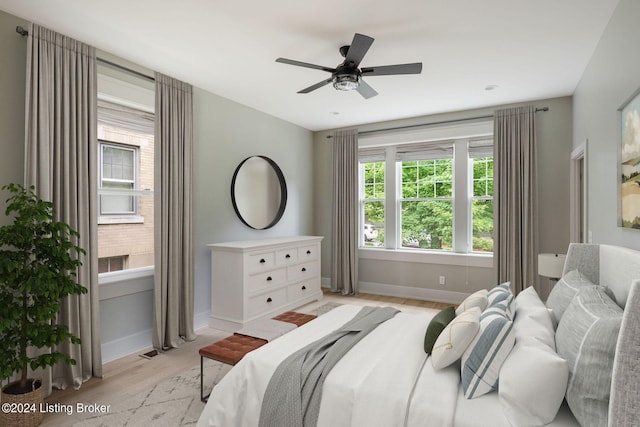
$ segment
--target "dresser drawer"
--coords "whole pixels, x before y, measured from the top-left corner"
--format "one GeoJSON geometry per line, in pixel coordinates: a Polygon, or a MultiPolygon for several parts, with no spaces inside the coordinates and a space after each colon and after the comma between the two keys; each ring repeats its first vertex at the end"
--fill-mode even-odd
{"type": "Polygon", "coordinates": [[[318,245],[308,245],[310,246],[305,246],[300,248],[299,251],[299,257],[298,257],[300,261],[305,260],[310,260],[317,259],[319,256],[319,250],[320,250],[318,245]]]}
{"type": "Polygon", "coordinates": [[[318,265],[317,261],[310,261],[302,263],[287,268],[287,276],[288,280],[304,280],[315,276],[318,269],[318,265]]]}
{"type": "Polygon", "coordinates": [[[289,301],[293,301],[304,298],[311,295],[319,289],[318,285],[313,283],[313,281],[305,281],[297,284],[288,286],[288,290],[287,292],[289,301]]]}
{"type": "Polygon", "coordinates": [[[248,270],[249,274],[251,274],[272,269],[275,267],[275,252],[263,252],[265,253],[251,254],[248,257],[248,270]]]}
{"type": "Polygon", "coordinates": [[[287,288],[281,288],[276,290],[248,298],[247,305],[248,317],[250,317],[276,309],[287,302],[287,288]]]}
{"type": "Polygon", "coordinates": [[[292,247],[293,248],[288,248],[276,251],[276,265],[289,265],[295,263],[298,259],[298,248],[292,247]]]}
{"type": "Polygon", "coordinates": [[[248,281],[248,288],[249,292],[265,287],[278,285],[282,284],[286,281],[287,277],[287,271],[284,267],[280,269],[272,270],[267,272],[254,274],[249,276],[248,281]]]}

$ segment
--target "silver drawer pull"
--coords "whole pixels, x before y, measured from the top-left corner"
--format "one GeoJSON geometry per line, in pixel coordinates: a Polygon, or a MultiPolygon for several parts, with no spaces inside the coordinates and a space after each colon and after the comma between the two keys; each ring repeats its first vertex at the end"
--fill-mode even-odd
{"type": "Polygon", "coordinates": [[[272,298],[270,297],[268,297],[266,301],[267,303],[271,303],[272,302],[272,298]]]}

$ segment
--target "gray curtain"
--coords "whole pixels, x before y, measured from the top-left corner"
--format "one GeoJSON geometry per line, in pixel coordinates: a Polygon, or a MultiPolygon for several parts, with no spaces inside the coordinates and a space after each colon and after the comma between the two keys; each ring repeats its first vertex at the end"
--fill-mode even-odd
{"type": "Polygon", "coordinates": [[[498,282],[511,281],[513,290],[517,293],[530,285],[537,285],[538,228],[537,199],[535,108],[530,106],[495,111],[494,124],[494,259],[498,282]]]}
{"type": "Polygon", "coordinates": [[[358,293],[358,258],[357,254],[359,241],[358,214],[358,134],[357,129],[336,131],[333,136],[333,188],[332,211],[332,259],[331,288],[332,292],[340,292],[345,295],[350,294],[354,295],[358,293]]]}
{"type": "Polygon", "coordinates": [[[156,349],[178,347],[184,340],[195,340],[194,325],[194,305],[192,217],[193,114],[192,86],[156,72],[156,103],[154,203],[155,215],[155,262],[154,321],[153,344],[156,349]]]}
{"type": "Polygon", "coordinates": [[[26,77],[25,140],[25,186],[35,185],[38,196],[54,203],[57,220],[66,222],[81,235],[77,244],[87,251],[77,275],[77,281],[89,289],[87,294],[64,299],[57,321],[68,326],[70,331],[81,339],[82,345],[63,344],[56,349],[70,355],[78,363],[72,367],[62,363],[42,372],[47,395],[52,385],[63,389],[70,385],[77,388],[92,376],[102,377],[102,368],[99,318],[99,295],[97,275],[97,137],[96,115],[97,107],[97,81],[95,49],[65,36],[33,24],[29,28],[26,77]]]}

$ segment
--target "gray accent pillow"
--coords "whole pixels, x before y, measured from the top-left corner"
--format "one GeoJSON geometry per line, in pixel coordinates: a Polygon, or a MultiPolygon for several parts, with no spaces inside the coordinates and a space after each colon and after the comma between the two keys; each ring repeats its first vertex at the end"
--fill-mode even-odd
{"type": "Polygon", "coordinates": [[[595,286],[591,281],[586,278],[577,270],[572,270],[564,275],[555,285],[547,298],[546,305],[551,311],[551,316],[554,323],[557,326],[565,311],[578,291],[583,288],[590,286],[595,286]]]}
{"type": "Polygon", "coordinates": [[[626,309],[624,313],[617,345],[612,378],[612,387],[609,411],[610,416],[609,427],[626,426],[632,426],[640,420],[640,372],[640,328],[640,280],[636,280],[632,285],[626,304],[626,309]]]}
{"type": "Polygon", "coordinates": [[[612,372],[616,345],[622,318],[622,309],[599,287],[591,286],[580,290],[573,299],[562,316],[556,332],[557,353],[567,361],[569,368],[569,381],[566,394],[566,399],[573,414],[582,426],[607,426],[607,421],[612,372]]]}

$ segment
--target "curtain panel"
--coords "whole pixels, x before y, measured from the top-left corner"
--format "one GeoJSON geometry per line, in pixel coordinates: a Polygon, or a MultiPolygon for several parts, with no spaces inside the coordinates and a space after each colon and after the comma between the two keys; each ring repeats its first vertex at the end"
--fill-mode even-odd
{"type": "Polygon", "coordinates": [[[195,339],[194,326],[194,303],[192,211],[193,121],[193,105],[192,86],[156,72],[155,179],[154,203],[155,217],[155,270],[153,346],[160,350],[179,346],[185,339],[189,341],[195,339]]]}
{"type": "Polygon", "coordinates": [[[41,373],[46,394],[50,394],[52,385],[63,389],[70,385],[77,388],[92,376],[102,377],[97,256],[97,108],[97,75],[95,48],[31,23],[28,36],[26,80],[25,133],[25,186],[34,186],[39,197],[54,203],[56,219],[67,223],[81,235],[77,243],[87,252],[77,273],[77,280],[89,290],[87,294],[64,298],[57,321],[67,326],[72,333],[81,339],[81,345],[67,343],[57,346],[56,350],[69,354],[78,364],[71,366],[61,363],[41,373]]]}
{"type": "Polygon", "coordinates": [[[358,248],[360,231],[358,226],[359,222],[358,177],[358,129],[350,129],[335,132],[333,136],[333,186],[332,209],[332,255],[331,290],[345,295],[349,294],[353,295],[358,293],[358,248]]]}
{"type": "Polygon", "coordinates": [[[498,282],[511,281],[513,290],[517,293],[529,286],[537,284],[538,230],[535,108],[530,106],[495,111],[494,126],[494,260],[498,282]]]}

